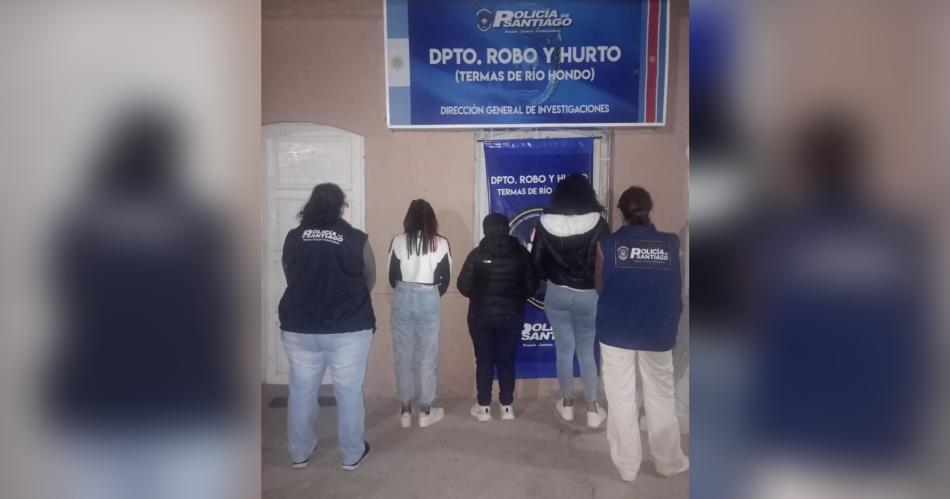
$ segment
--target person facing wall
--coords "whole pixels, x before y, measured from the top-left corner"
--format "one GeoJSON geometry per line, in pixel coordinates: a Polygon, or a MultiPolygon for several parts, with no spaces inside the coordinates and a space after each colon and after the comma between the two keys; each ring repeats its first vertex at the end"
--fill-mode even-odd
{"type": "Polygon", "coordinates": [[[411,427],[412,403],[416,401],[419,407],[419,427],[428,427],[444,418],[444,409],[431,406],[436,392],[440,318],[440,298],[446,291],[449,285],[451,269],[451,256],[448,240],[438,234],[438,223],[431,205],[421,198],[411,202],[404,220],[404,232],[395,236],[390,245],[389,281],[394,290],[392,310],[393,342],[397,396],[401,404],[400,425],[404,428],[411,427]],[[416,390],[416,378],[420,381],[416,390]]]}
{"type": "Polygon", "coordinates": [[[638,473],[642,456],[638,411],[636,404],[638,367],[641,378],[649,441],[657,472],[667,477],[689,469],[689,463],[680,446],[680,431],[675,412],[672,348],[675,344],[682,304],[681,299],[682,283],[679,255],[679,238],[674,234],[657,231],[649,217],[653,204],[649,193],[641,187],[630,187],[620,197],[618,205],[626,224],[612,234],[606,236],[597,244],[596,287],[600,295],[597,305],[597,336],[600,343],[605,394],[611,410],[607,423],[607,436],[612,460],[624,480],[633,481],[638,473]]]}
{"type": "Polygon", "coordinates": [[[604,209],[599,203],[593,188],[583,174],[574,173],[559,181],[552,195],[551,206],[539,219],[532,245],[532,262],[541,279],[546,280],[545,312],[554,332],[557,355],[556,366],[562,397],[556,404],[557,411],[564,420],[573,421],[573,357],[577,354],[587,406],[587,425],[598,428],[607,414],[597,403],[597,367],[595,357],[595,321],[597,309],[597,294],[594,288],[596,244],[601,237],[610,232],[602,213],[604,209]]]}
{"type": "Polygon", "coordinates": [[[165,102],[125,105],[110,121],[89,165],[90,180],[48,228],[48,266],[42,269],[54,291],[46,317],[55,330],[49,346],[55,347],[37,375],[41,394],[36,431],[44,431],[44,450],[57,472],[42,477],[52,497],[95,498],[148,496],[175,499],[191,494],[232,497],[240,491],[225,471],[241,467],[243,460],[235,450],[243,447],[242,355],[234,281],[236,256],[226,220],[188,187],[181,124],[165,102]],[[218,471],[180,480],[182,461],[196,469],[218,471]]]}
{"type": "Polygon", "coordinates": [[[523,326],[525,300],[535,293],[540,281],[531,264],[530,255],[517,239],[509,235],[509,221],[503,214],[493,213],[486,216],[483,221],[484,238],[467,256],[460,274],[457,286],[461,294],[470,299],[467,321],[473,343],[476,362],[477,401],[470,413],[480,422],[492,420],[490,408],[494,369],[498,371],[500,411],[503,420],[514,420],[513,400],[515,384],[515,357],[520,331],[523,326]]]}
{"type": "Polygon", "coordinates": [[[365,410],[363,396],[363,385],[368,354],[375,327],[370,291],[375,283],[375,260],[366,234],[354,228],[341,218],[345,203],[343,191],[335,184],[326,183],[315,186],[309,200],[299,214],[301,224],[287,233],[282,258],[287,287],[278,305],[282,342],[290,364],[287,437],[293,468],[305,468],[316,448],[317,438],[315,427],[319,409],[316,396],[326,368],[330,367],[338,410],[338,443],[342,456],[343,470],[356,470],[369,451],[371,446],[363,439],[365,410]]]}

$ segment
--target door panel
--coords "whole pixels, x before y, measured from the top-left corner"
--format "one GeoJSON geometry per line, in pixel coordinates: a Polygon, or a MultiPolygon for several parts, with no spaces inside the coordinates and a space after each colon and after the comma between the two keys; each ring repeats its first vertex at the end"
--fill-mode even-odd
{"type": "Polygon", "coordinates": [[[277,154],[280,167],[277,171],[277,184],[286,186],[313,185],[323,182],[335,182],[344,190],[352,189],[353,184],[351,164],[352,160],[352,145],[344,138],[322,139],[308,135],[297,135],[294,139],[277,139],[277,154]]]}
{"type": "MultiPolygon", "coordinates": [[[[364,230],[364,158],[362,137],[342,129],[320,125],[297,123],[264,124],[262,155],[264,211],[262,227],[264,269],[262,315],[263,378],[266,383],[287,383],[288,367],[286,357],[280,345],[280,333],[277,315],[277,305],[286,285],[281,264],[281,250],[287,232],[298,225],[297,215],[308,199],[314,185],[325,182],[337,183],[344,192],[348,203],[343,218],[356,228],[364,230]]],[[[329,369],[323,383],[329,382],[329,369]]]]}

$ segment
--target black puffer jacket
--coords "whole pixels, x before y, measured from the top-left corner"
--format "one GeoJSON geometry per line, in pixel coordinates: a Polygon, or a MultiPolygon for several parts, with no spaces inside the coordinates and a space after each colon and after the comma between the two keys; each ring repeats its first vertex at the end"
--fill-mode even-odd
{"type": "Polygon", "coordinates": [[[486,236],[475,249],[470,252],[465,261],[458,280],[457,286],[462,295],[470,298],[470,313],[475,313],[496,316],[523,317],[525,300],[533,294],[539,285],[539,279],[530,263],[530,255],[517,239],[506,234],[495,234],[486,236]]]}
{"type": "Polygon", "coordinates": [[[594,288],[594,271],[596,255],[596,245],[600,238],[611,233],[609,227],[599,213],[588,213],[580,215],[571,215],[549,214],[542,215],[536,227],[531,250],[532,262],[541,279],[550,281],[555,284],[583,290],[594,288]]]}

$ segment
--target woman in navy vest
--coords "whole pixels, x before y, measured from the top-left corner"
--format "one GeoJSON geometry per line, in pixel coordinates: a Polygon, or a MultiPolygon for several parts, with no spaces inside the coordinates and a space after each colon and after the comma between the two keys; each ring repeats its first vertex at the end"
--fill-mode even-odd
{"type": "Polygon", "coordinates": [[[369,294],[375,282],[375,263],[367,236],[341,218],[345,205],[344,194],[338,185],[328,183],[316,185],[309,200],[300,213],[300,225],[289,231],[284,243],[282,260],[287,286],[278,306],[283,344],[290,366],[287,436],[293,467],[302,468],[308,464],[317,444],[315,425],[318,412],[317,394],[326,368],[330,367],[338,410],[338,443],[342,456],[343,470],[355,470],[370,450],[369,444],[363,440],[365,411],[362,391],[368,354],[375,326],[375,319],[369,294]]]}
{"type": "Polygon", "coordinates": [[[601,349],[602,371],[606,397],[611,410],[607,425],[607,436],[612,460],[624,480],[631,481],[637,477],[642,456],[636,396],[637,372],[641,377],[650,448],[658,474],[669,476],[688,469],[689,463],[680,446],[680,429],[675,413],[673,364],[671,351],[675,343],[681,309],[681,280],[678,237],[673,233],[658,232],[649,219],[653,204],[649,193],[641,187],[631,187],[621,195],[618,205],[626,223],[614,233],[602,238],[597,249],[596,287],[600,295],[597,310],[597,334],[601,349]]]}

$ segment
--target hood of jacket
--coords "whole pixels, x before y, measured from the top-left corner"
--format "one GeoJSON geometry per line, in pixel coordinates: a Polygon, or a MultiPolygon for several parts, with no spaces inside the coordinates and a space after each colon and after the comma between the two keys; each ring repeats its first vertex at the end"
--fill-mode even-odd
{"type": "Polygon", "coordinates": [[[544,214],[540,217],[540,222],[549,233],[557,237],[568,237],[586,233],[594,229],[597,225],[602,216],[599,213],[594,212],[578,215],[569,215],[548,213],[544,214]]]}
{"type": "Polygon", "coordinates": [[[515,252],[521,244],[515,237],[505,234],[495,234],[491,235],[486,235],[478,245],[479,250],[491,255],[507,255],[515,252]]]}
{"type": "Polygon", "coordinates": [[[609,228],[600,213],[593,212],[579,215],[567,214],[547,213],[541,216],[535,234],[532,246],[532,262],[542,279],[548,280],[555,284],[585,290],[594,288],[593,275],[597,241],[604,235],[609,234],[609,228]]]}

